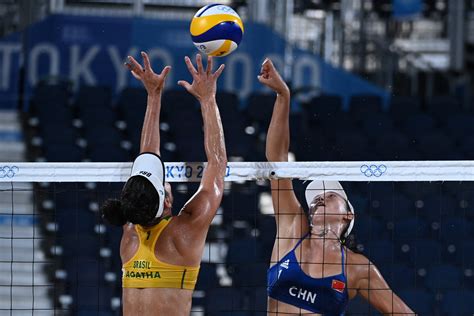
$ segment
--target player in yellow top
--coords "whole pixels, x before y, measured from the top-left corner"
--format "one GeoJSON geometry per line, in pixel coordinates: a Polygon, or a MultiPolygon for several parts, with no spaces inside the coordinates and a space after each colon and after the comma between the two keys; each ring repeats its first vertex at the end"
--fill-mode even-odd
{"type": "Polygon", "coordinates": [[[204,171],[199,189],[183,207],[178,216],[171,217],[173,198],[170,185],[164,182],[164,166],[160,156],[160,123],[161,97],[166,77],[171,69],[168,65],[160,74],[153,73],[147,53],[142,52],[144,63],[143,67],[132,57],[128,56],[127,66],[134,76],[144,84],[148,94],[147,106],[141,138],[140,154],[134,161],[131,177],[124,186],[119,200],[108,200],[102,207],[103,217],[111,224],[124,226],[120,249],[123,268],[123,312],[125,316],[138,315],[189,315],[191,307],[192,294],[197,278],[203,250],[208,229],[222,198],[227,159],[222,125],[215,97],[216,91],[216,82],[224,68],[224,64],[213,74],[212,69],[212,59],[208,58],[206,70],[199,54],[196,58],[197,70],[187,56],[185,62],[193,79],[192,85],[185,81],[177,82],[200,101],[204,127],[204,144],[208,163],[204,171]]]}

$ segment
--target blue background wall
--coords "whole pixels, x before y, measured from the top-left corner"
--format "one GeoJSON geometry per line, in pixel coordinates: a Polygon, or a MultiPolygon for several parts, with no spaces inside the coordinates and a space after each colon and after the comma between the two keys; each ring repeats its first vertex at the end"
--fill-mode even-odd
{"type": "MultiPolygon", "coordinates": [[[[15,107],[18,88],[19,67],[24,62],[26,73],[25,92],[27,97],[31,96],[32,87],[41,79],[50,76],[60,76],[71,79],[76,86],[85,85],[109,85],[118,93],[124,86],[133,86],[138,84],[122,64],[127,55],[139,56],[140,50],[145,50],[150,54],[154,68],[158,70],[165,64],[171,65],[174,69],[168,80],[168,87],[175,86],[178,79],[190,79],[183,61],[184,55],[195,55],[197,51],[192,44],[188,30],[190,25],[185,21],[157,20],[138,18],[122,18],[55,15],[31,26],[24,33],[13,35],[0,41],[0,97],[1,107],[15,107]],[[21,42],[25,43],[26,58],[22,58],[21,42]]],[[[226,63],[227,68],[219,84],[219,89],[237,92],[241,97],[245,97],[252,91],[265,89],[258,83],[257,78],[261,62],[269,55],[274,61],[279,69],[282,69],[285,41],[267,27],[259,24],[246,23],[243,42],[238,50],[229,56],[217,61],[226,63]]],[[[341,94],[346,100],[350,95],[360,93],[372,93],[387,97],[386,92],[359,78],[323,62],[318,56],[296,49],[294,53],[294,62],[292,79],[294,88],[310,86],[320,88],[323,92],[341,94]]]]}

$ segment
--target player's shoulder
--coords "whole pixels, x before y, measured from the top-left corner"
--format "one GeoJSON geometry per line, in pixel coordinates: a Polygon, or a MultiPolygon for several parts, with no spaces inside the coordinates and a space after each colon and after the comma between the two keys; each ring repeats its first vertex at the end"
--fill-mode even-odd
{"type": "Polygon", "coordinates": [[[346,256],[346,260],[348,264],[362,265],[366,265],[371,264],[370,260],[364,255],[360,253],[355,252],[347,248],[345,248],[346,256]]]}
{"type": "Polygon", "coordinates": [[[357,253],[351,250],[347,249],[346,254],[347,252],[346,260],[348,268],[352,270],[362,276],[367,274],[370,273],[377,272],[378,270],[374,263],[368,258],[364,255],[360,253],[357,253]]]}
{"type": "Polygon", "coordinates": [[[373,263],[364,255],[360,253],[358,253],[346,248],[346,263],[351,270],[356,270],[359,272],[369,272],[369,270],[375,267],[373,263]]]}

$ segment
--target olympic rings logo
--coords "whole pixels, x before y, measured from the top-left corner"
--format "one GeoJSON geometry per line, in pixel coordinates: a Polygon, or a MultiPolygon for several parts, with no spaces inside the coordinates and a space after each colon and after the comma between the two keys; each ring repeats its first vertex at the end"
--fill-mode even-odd
{"type": "Polygon", "coordinates": [[[365,164],[360,167],[360,169],[361,173],[365,175],[366,177],[370,177],[374,176],[375,177],[379,177],[383,175],[387,170],[387,166],[383,164],[379,165],[378,166],[374,164],[370,165],[365,165],[365,164]]]}
{"type": "Polygon", "coordinates": [[[12,178],[18,173],[19,169],[17,166],[0,166],[0,178],[12,178]]]}
{"type": "Polygon", "coordinates": [[[235,13],[235,11],[231,8],[227,6],[222,5],[220,6],[219,6],[215,9],[228,13],[235,13]]]}

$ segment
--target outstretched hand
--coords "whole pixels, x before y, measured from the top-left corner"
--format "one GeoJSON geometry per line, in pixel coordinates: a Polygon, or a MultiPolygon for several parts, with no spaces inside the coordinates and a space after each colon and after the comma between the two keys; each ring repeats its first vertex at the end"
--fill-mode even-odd
{"type": "Polygon", "coordinates": [[[259,82],[265,85],[277,93],[283,95],[289,95],[289,89],[284,80],[283,80],[270,59],[266,58],[262,64],[260,74],[258,77],[259,82]]]}
{"type": "Polygon", "coordinates": [[[209,56],[207,59],[207,67],[208,68],[204,69],[201,56],[199,53],[196,57],[197,71],[188,56],[185,57],[185,62],[188,69],[194,81],[190,84],[189,82],[182,80],[178,81],[178,84],[183,87],[191,94],[195,97],[201,102],[204,102],[213,98],[215,98],[216,92],[216,84],[217,80],[222,73],[224,69],[225,65],[223,64],[212,74],[213,63],[213,59],[209,56]]]}
{"type": "Polygon", "coordinates": [[[148,55],[144,52],[140,52],[143,59],[144,66],[142,67],[132,56],[128,56],[125,65],[131,72],[134,77],[139,80],[144,84],[146,90],[149,95],[158,94],[163,91],[166,78],[172,68],[169,65],[164,68],[160,74],[156,74],[151,67],[150,61],[148,55]]]}

